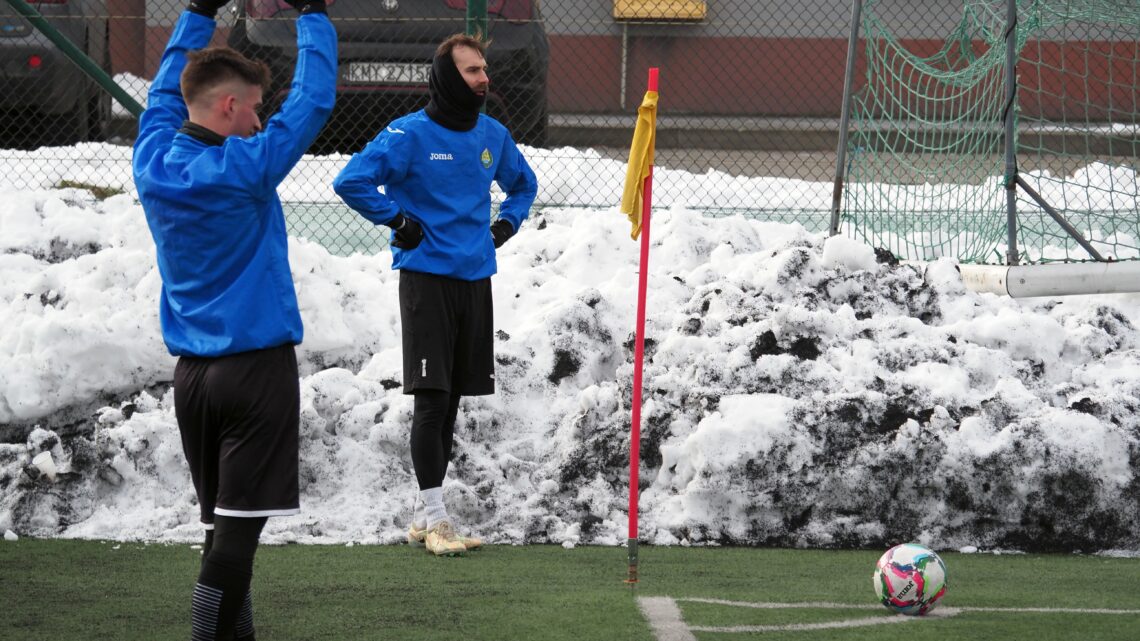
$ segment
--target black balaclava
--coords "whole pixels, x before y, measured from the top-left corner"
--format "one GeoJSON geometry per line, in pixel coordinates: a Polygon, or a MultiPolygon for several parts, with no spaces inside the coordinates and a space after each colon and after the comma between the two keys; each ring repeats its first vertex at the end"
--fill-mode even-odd
{"type": "Polygon", "coordinates": [[[455,131],[469,131],[475,127],[481,109],[485,101],[485,96],[478,95],[469,87],[456,66],[451,54],[434,57],[429,79],[429,87],[430,101],[425,110],[429,117],[438,124],[455,131]]]}

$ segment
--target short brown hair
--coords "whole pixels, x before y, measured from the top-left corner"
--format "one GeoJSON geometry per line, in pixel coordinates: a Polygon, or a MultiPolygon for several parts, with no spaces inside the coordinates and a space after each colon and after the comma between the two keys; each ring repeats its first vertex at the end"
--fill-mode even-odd
{"type": "Polygon", "coordinates": [[[180,77],[180,85],[184,101],[188,104],[199,98],[206,92],[222,84],[235,80],[254,86],[260,86],[264,92],[269,88],[270,74],[268,66],[263,62],[251,60],[232,48],[226,47],[211,47],[187,53],[187,63],[180,77]]]}
{"type": "Polygon", "coordinates": [[[438,47],[435,53],[436,58],[446,55],[450,55],[455,47],[460,46],[466,46],[475,49],[481,56],[485,57],[487,47],[491,42],[481,40],[480,34],[470,35],[463,33],[457,33],[444,40],[438,47]]]}

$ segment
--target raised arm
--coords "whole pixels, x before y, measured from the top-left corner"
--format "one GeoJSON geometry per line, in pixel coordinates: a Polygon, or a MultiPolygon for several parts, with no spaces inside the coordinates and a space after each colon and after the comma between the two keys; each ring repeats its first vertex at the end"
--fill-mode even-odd
{"type": "Polygon", "coordinates": [[[149,91],[147,106],[140,119],[138,135],[135,146],[135,158],[145,163],[153,153],[161,153],[166,147],[159,141],[171,139],[189,114],[182,96],[180,86],[180,76],[185,65],[187,52],[207,46],[215,29],[214,12],[226,2],[219,3],[215,1],[209,10],[200,2],[192,2],[187,10],[179,17],[163,55],[156,75],[149,91]]]}
{"type": "Polygon", "coordinates": [[[231,162],[238,167],[254,167],[261,170],[248,175],[259,181],[261,190],[274,190],[308,149],[331,114],[335,102],[337,73],[337,38],[335,30],[325,11],[325,3],[321,0],[287,0],[300,12],[296,22],[298,54],[289,95],[279,111],[271,117],[261,133],[226,147],[227,165],[231,162]]]}

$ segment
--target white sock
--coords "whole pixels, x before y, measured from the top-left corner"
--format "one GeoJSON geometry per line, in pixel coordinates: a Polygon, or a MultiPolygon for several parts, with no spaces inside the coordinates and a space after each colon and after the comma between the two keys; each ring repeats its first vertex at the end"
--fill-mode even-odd
{"type": "Polygon", "coordinates": [[[426,519],[423,507],[423,503],[418,492],[416,493],[413,504],[412,527],[418,530],[426,529],[426,519]]]}
{"type": "Polygon", "coordinates": [[[450,520],[443,502],[443,492],[442,487],[434,487],[419,491],[419,496],[424,505],[423,512],[426,521],[426,525],[429,529],[433,528],[441,522],[450,520]]]}

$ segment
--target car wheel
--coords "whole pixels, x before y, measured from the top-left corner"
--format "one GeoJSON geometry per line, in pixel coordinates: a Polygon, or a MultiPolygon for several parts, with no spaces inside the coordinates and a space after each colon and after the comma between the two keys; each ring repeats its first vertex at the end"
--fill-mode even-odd
{"type": "Polygon", "coordinates": [[[85,140],[94,141],[106,141],[110,127],[112,106],[110,93],[100,87],[88,101],[86,117],[87,121],[87,132],[85,140]]]}
{"type": "Polygon", "coordinates": [[[41,144],[45,146],[68,146],[86,140],[89,134],[88,105],[89,100],[82,96],[76,98],[76,104],[68,111],[61,114],[44,114],[39,126],[42,133],[41,144]]]}
{"type": "Polygon", "coordinates": [[[43,118],[37,111],[29,109],[19,109],[13,111],[0,114],[4,118],[5,124],[3,138],[0,142],[0,148],[7,149],[34,149],[44,144],[42,132],[47,131],[43,118]]]}
{"type": "Polygon", "coordinates": [[[544,105],[541,111],[532,124],[525,130],[520,133],[518,141],[521,144],[534,147],[546,147],[548,140],[548,116],[547,109],[544,105]]]}

